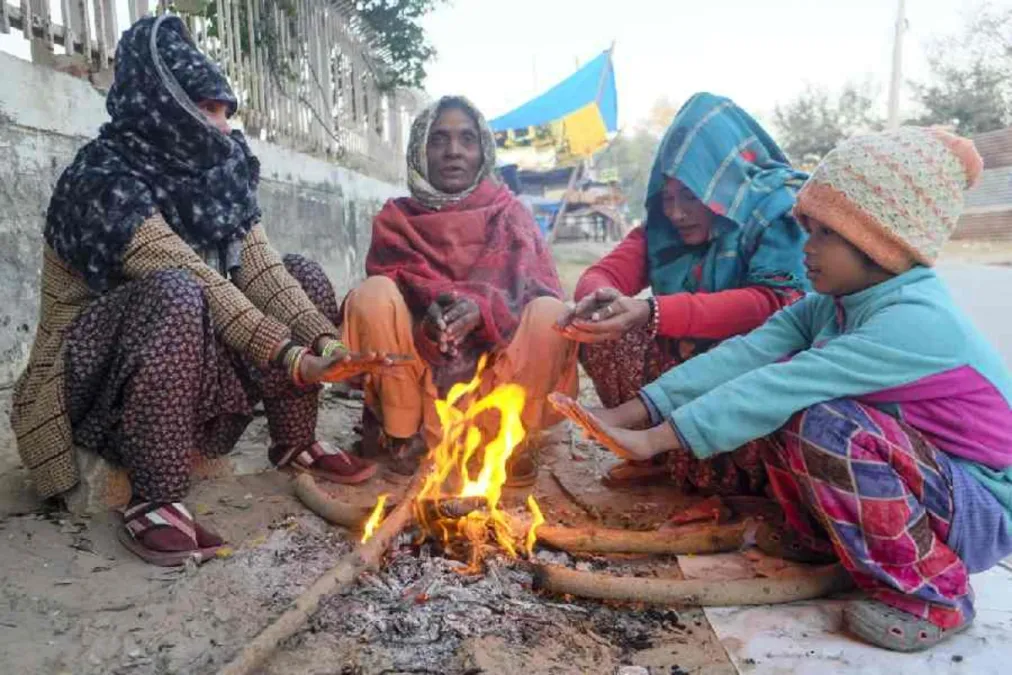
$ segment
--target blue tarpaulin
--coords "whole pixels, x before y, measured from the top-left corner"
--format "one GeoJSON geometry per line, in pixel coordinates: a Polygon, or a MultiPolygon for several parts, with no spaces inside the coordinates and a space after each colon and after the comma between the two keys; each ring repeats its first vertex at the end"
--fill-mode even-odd
{"type": "Polygon", "coordinates": [[[576,154],[585,154],[601,147],[606,141],[606,133],[618,131],[617,95],[614,70],[611,59],[611,49],[589,62],[575,73],[540,96],[491,121],[491,127],[496,132],[537,127],[559,121],[563,122],[565,135],[572,151],[576,154]]]}

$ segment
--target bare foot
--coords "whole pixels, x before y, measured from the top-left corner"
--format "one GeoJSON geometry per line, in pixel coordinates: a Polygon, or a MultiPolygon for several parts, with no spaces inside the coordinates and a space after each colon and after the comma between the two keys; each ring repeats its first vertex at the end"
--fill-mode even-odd
{"type": "Polygon", "coordinates": [[[585,407],[587,414],[595,418],[606,426],[622,426],[614,413],[614,409],[610,409],[602,407],[585,407]]]}
{"type": "MultiPolygon", "coordinates": [[[[556,392],[549,395],[549,401],[557,411],[578,425],[592,438],[614,454],[625,459],[642,460],[650,458],[662,450],[655,450],[652,446],[651,438],[648,432],[623,429],[602,420],[600,408],[592,412],[578,402],[567,396],[556,392]]],[[[603,411],[606,416],[607,411],[603,411]]]]}

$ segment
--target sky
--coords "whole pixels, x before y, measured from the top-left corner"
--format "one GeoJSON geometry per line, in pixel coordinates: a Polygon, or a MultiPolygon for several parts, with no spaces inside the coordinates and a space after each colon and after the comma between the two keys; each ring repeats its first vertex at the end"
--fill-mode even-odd
{"type": "MultiPolygon", "coordinates": [[[[439,55],[429,68],[426,90],[432,97],[456,92],[470,97],[489,119],[514,108],[565,77],[615,42],[614,60],[619,98],[620,127],[632,126],[647,116],[655,101],[664,97],[677,106],[695,92],[704,90],[730,97],[768,124],[776,103],[789,101],[809,84],[836,89],[849,80],[871,80],[878,88],[884,115],[891,67],[897,0],[508,0],[453,0],[424,19],[424,24],[439,55]]],[[[932,38],[959,29],[966,11],[978,0],[906,0],[907,30],[904,40],[904,80],[926,75],[925,48],[932,38]]],[[[1012,6],[1012,0],[991,0],[994,6],[1012,6]]]]}
{"type": "MultiPolygon", "coordinates": [[[[620,126],[632,126],[647,116],[654,103],[663,97],[676,106],[701,89],[730,97],[768,125],[775,105],[789,100],[810,84],[836,89],[849,80],[869,80],[877,86],[883,114],[891,65],[897,0],[451,0],[424,19],[424,26],[439,53],[430,67],[426,90],[432,97],[450,93],[466,94],[491,118],[510,110],[567,76],[615,42],[614,59],[619,97],[620,126]]],[[[932,38],[959,29],[966,10],[984,0],[906,0],[908,28],[904,40],[904,80],[923,78],[926,73],[925,48],[932,38]]],[[[0,49],[27,58],[28,44],[18,34],[0,35],[0,49]]],[[[121,29],[128,24],[125,0],[115,0],[121,29]]],[[[1012,0],[990,0],[994,6],[1012,7],[1012,0]]],[[[904,110],[913,112],[908,98],[904,97],[904,110]]],[[[52,3],[58,16],[60,3],[52,3]]]]}

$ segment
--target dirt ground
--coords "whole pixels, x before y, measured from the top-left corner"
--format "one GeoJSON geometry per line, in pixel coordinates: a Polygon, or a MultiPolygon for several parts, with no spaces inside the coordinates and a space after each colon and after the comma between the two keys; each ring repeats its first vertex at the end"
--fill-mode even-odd
{"type": "MultiPolygon", "coordinates": [[[[215,672],[352,546],[354,535],[327,525],[296,502],[288,478],[270,469],[266,460],[267,435],[263,418],[255,420],[233,457],[236,476],[196,484],[187,503],[234,544],[233,554],[198,568],[167,570],[142,564],[117,543],[112,515],[78,518],[42,507],[33,496],[23,469],[0,465],[0,664],[4,673],[206,674],[215,672]]],[[[276,653],[263,671],[270,674],[521,673],[528,675],[623,672],[632,675],[722,674],[736,672],[700,610],[613,606],[545,596],[531,589],[531,577],[524,565],[497,556],[489,559],[484,576],[462,577],[454,563],[430,551],[401,546],[391,553],[381,571],[366,575],[347,594],[326,599],[311,623],[276,653]]],[[[654,527],[683,504],[662,489],[616,492],[603,488],[598,479],[614,459],[563,429],[546,449],[543,468],[534,491],[550,523],[579,524],[595,518],[611,526],[654,527]]],[[[614,573],[680,577],[675,560],[622,557],[577,559],[542,549],[537,557],[583,569],[608,569],[614,573]]],[[[353,429],[361,410],[361,402],[329,394],[321,406],[319,436],[347,447],[356,439],[353,429]]],[[[569,293],[583,269],[608,249],[606,245],[567,244],[556,248],[560,274],[569,293]]],[[[1012,246],[956,245],[946,251],[946,258],[999,265],[1012,263],[1012,246]]],[[[339,489],[342,500],[370,505],[379,492],[400,489],[378,477],[364,487],[339,489]]],[[[528,492],[506,493],[505,503],[519,510],[528,492]]],[[[6,419],[10,392],[0,392],[0,411],[6,419]]],[[[582,397],[590,402],[595,396],[585,378],[582,397]]],[[[0,443],[11,445],[9,432],[0,435],[0,443]]]]}
{"type": "MultiPolygon", "coordinates": [[[[7,471],[0,479],[0,570],[0,661],[10,673],[202,674],[215,672],[352,546],[353,535],[328,525],[301,506],[293,496],[288,478],[266,466],[266,430],[262,417],[254,422],[232,458],[241,475],[196,484],[187,503],[234,545],[233,555],[195,568],[168,570],[145,565],[119,545],[112,515],[81,518],[42,508],[33,498],[22,470],[7,471]]],[[[531,590],[531,575],[524,565],[495,555],[482,576],[467,577],[439,553],[403,547],[391,553],[382,571],[365,576],[348,594],[327,599],[311,623],[278,651],[262,672],[271,674],[520,673],[531,675],[574,673],[731,673],[735,672],[700,610],[610,606],[548,597],[531,590]]],[[[657,489],[615,494],[601,488],[597,478],[615,460],[561,428],[544,452],[544,465],[534,492],[551,523],[589,523],[591,513],[608,524],[659,523],[680,504],[657,489]],[[577,504],[567,492],[581,494],[577,504]]],[[[592,558],[582,560],[545,550],[538,557],[583,569],[595,568],[639,575],[681,576],[674,559],[592,558]]],[[[362,403],[327,394],[321,404],[320,436],[350,446],[362,403]]],[[[342,488],[337,492],[350,503],[371,504],[379,492],[401,489],[379,477],[360,488],[342,488]]],[[[508,491],[503,502],[519,512],[529,491],[508,491]]],[[[593,400],[593,392],[585,386],[584,399],[593,400]]]]}

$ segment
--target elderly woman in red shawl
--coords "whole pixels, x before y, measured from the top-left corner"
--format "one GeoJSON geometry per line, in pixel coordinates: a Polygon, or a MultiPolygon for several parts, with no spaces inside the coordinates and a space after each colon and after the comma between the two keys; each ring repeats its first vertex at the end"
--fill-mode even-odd
{"type": "MultiPolygon", "coordinates": [[[[408,151],[408,180],[411,197],[389,200],[374,221],[371,247],[366,260],[367,279],[348,295],[344,308],[344,339],[349,349],[416,355],[416,362],[394,373],[374,376],[366,384],[366,408],[363,421],[364,453],[377,449],[389,454],[388,475],[392,478],[412,476],[427,448],[437,443],[442,434],[433,403],[455,383],[472,379],[481,354],[491,356],[479,392],[483,393],[506,381],[525,386],[528,400],[522,417],[530,439],[536,439],[540,430],[560,420],[545,401],[552,391],[576,393],[576,346],[550,328],[565,310],[559,278],[550,254],[529,211],[493,175],[496,146],[482,114],[466,99],[455,96],[442,98],[419,115],[412,125],[408,151]]],[[[533,483],[538,470],[531,443],[515,451],[508,466],[508,485],[519,486],[533,483]]]]}

